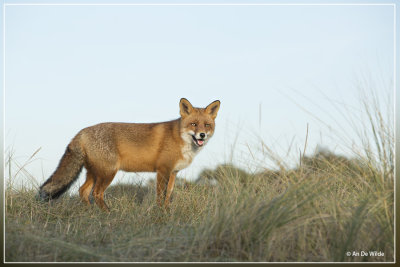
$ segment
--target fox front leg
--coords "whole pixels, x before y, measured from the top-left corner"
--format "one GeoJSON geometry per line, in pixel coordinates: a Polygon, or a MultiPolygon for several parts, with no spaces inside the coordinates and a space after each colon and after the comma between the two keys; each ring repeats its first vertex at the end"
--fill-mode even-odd
{"type": "Polygon", "coordinates": [[[166,193],[164,205],[167,208],[169,204],[171,195],[174,187],[175,180],[177,173],[176,171],[175,171],[171,173],[168,181],[166,193]]]}
{"type": "Polygon", "coordinates": [[[165,199],[166,194],[167,190],[168,181],[171,173],[166,171],[158,170],[157,173],[157,184],[156,188],[157,198],[157,202],[160,207],[162,206],[165,199]]]}

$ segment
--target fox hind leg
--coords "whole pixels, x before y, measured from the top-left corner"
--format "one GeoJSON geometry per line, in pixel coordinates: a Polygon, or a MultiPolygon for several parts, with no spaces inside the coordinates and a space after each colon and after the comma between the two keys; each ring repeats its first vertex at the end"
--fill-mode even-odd
{"type": "Polygon", "coordinates": [[[104,192],[106,189],[111,183],[116,173],[116,171],[114,171],[114,172],[106,174],[102,174],[101,176],[96,176],[96,182],[93,191],[93,196],[97,205],[102,209],[106,211],[110,211],[107,205],[105,204],[104,199],[104,192]]]}
{"type": "Polygon", "coordinates": [[[90,199],[89,198],[90,196],[95,183],[95,177],[93,173],[87,168],[86,180],[84,184],[80,187],[79,192],[81,200],[89,205],[91,205],[90,199]]]}

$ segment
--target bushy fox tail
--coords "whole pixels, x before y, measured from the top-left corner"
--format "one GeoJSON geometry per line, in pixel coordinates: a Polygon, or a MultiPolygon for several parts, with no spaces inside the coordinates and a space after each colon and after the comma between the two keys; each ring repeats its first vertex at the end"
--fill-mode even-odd
{"type": "Polygon", "coordinates": [[[46,201],[52,199],[58,198],[60,196],[69,189],[69,188],[78,177],[82,169],[84,161],[84,155],[82,149],[75,138],[67,147],[65,152],[60,161],[58,166],[54,172],[42,186],[40,187],[38,195],[37,194],[38,199],[46,201]]]}

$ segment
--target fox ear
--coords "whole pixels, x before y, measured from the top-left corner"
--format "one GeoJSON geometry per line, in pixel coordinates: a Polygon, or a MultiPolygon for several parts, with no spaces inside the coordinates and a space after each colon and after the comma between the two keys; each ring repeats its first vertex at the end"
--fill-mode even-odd
{"type": "Polygon", "coordinates": [[[181,117],[184,117],[190,114],[193,110],[194,109],[190,102],[185,98],[181,98],[179,106],[180,106],[180,113],[181,117]]]}
{"type": "Polygon", "coordinates": [[[205,109],[208,114],[211,115],[212,118],[215,119],[220,106],[220,102],[221,101],[217,100],[208,105],[205,109]]]}

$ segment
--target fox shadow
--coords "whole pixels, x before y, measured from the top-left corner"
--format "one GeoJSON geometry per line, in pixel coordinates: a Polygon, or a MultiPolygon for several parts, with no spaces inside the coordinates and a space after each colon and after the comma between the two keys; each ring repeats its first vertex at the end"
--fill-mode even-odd
{"type": "Polygon", "coordinates": [[[153,192],[152,188],[146,185],[138,184],[128,184],[122,183],[124,184],[119,184],[113,185],[107,188],[106,192],[107,198],[117,198],[126,197],[138,204],[141,204],[147,196],[153,192]]]}

